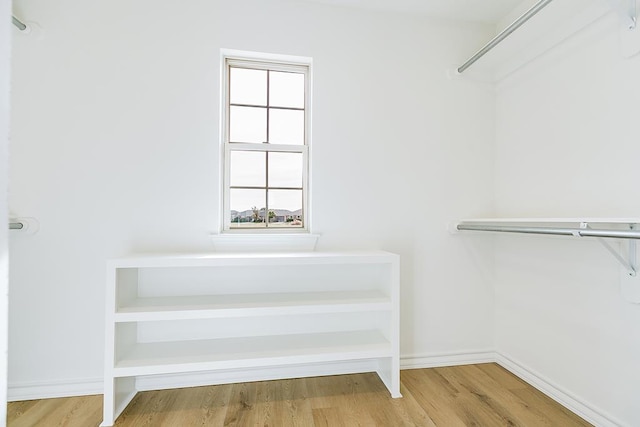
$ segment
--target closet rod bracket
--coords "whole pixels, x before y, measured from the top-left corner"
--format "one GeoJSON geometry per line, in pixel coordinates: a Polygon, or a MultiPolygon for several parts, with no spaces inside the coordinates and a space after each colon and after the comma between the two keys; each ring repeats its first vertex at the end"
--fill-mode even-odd
{"type": "MultiPolygon", "coordinates": [[[[633,277],[637,277],[637,261],[636,257],[637,251],[637,241],[633,239],[629,239],[628,244],[628,251],[627,253],[628,259],[625,259],[624,255],[620,253],[609,243],[604,239],[599,237],[597,240],[625,269],[628,276],[633,277]]],[[[589,229],[588,223],[581,223],[580,228],[589,229]]],[[[629,224],[629,229],[632,231],[636,229],[635,224],[629,224]]]]}
{"type": "Polygon", "coordinates": [[[637,0],[608,0],[614,10],[625,22],[625,24],[629,30],[634,30],[637,26],[637,0]]]}
{"type": "Polygon", "coordinates": [[[629,13],[631,22],[629,26],[631,30],[635,29],[637,25],[637,1],[635,0],[628,0],[629,2],[629,13]]]}
{"type": "MultiPolygon", "coordinates": [[[[632,274],[627,270],[621,277],[621,293],[626,300],[633,303],[640,304],[640,275],[636,273],[638,272],[637,257],[637,250],[636,241],[629,241],[628,254],[630,266],[632,270],[632,274]]],[[[637,228],[635,224],[630,224],[631,229],[637,228]]]]}

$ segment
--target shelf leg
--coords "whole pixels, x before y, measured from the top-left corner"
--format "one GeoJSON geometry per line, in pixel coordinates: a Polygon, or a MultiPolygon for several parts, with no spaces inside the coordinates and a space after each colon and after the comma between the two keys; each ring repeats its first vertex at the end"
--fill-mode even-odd
{"type": "Polygon", "coordinates": [[[109,427],[114,425],[115,421],[135,396],[137,392],[135,384],[135,377],[127,377],[125,378],[107,378],[105,381],[104,408],[103,421],[100,427],[109,427]]]}
{"type": "Polygon", "coordinates": [[[399,358],[391,357],[378,360],[378,368],[377,373],[389,391],[392,398],[401,398],[402,396],[400,392],[400,379],[399,358]]]}
{"type": "Polygon", "coordinates": [[[114,394],[115,378],[105,378],[104,383],[103,408],[103,420],[99,427],[109,427],[114,425],[115,419],[114,412],[115,414],[115,392],[114,394]]]}

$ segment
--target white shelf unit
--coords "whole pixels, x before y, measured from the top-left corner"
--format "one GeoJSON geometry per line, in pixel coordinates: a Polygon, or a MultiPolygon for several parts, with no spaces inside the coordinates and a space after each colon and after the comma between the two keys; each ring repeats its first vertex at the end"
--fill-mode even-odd
{"type": "Polygon", "coordinates": [[[107,265],[107,291],[104,408],[103,426],[111,426],[138,391],[161,388],[376,371],[393,397],[400,397],[399,360],[399,255],[378,251],[366,252],[225,254],[129,257],[110,260],[107,265]]]}

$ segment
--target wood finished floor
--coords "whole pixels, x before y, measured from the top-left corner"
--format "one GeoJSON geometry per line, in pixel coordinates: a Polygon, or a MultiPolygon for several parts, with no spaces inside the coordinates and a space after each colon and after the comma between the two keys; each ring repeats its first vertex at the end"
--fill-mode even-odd
{"type": "MultiPolygon", "coordinates": [[[[401,371],[402,399],[392,399],[376,374],[361,374],[236,384],[145,392],[139,393],[119,418],[115,426],[249,426],[272,427],[299,426],[303,427],[398,426],[557,426],[567,427],[591,425],[519,379],[494,363],[453,367],[401,371]]],[[[8,405],[8,427],[54,426],[83,427],[98,426],[102,420],[102,395],[82,397],[13,402],[8,405]]]]}

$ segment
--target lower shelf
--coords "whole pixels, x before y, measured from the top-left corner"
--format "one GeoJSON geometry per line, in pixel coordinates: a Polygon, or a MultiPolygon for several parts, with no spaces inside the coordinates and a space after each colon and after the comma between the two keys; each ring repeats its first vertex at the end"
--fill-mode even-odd
{"type": "Polygon", "coordinates": [[[285,335],[171,342],[138,343],[117,362],[113,371],[113,377],[121,377],[214,370],[272,366],[392,357],[392,348],[390,343],[378,330],[331,333],[285,335]]]}

